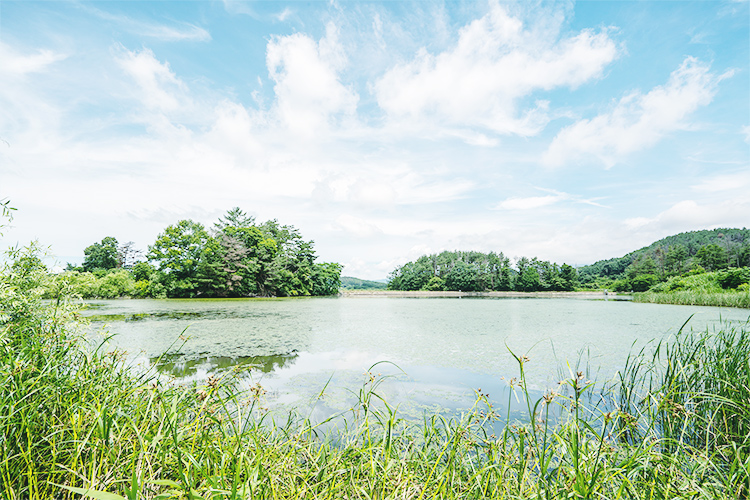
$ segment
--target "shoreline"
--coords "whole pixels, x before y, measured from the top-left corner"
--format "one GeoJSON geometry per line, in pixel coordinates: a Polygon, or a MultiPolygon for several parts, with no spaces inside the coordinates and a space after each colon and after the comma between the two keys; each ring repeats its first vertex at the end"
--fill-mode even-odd
{"type": "Polygon", "coordinates": [[[479,292],[443,291],[410,291],[388,290],[343,290],[339,292],[339,296],[346,297],[370,297],[374,296],[387,297],[418,298],[451,298],[474,297],[515,298],[558,298],[562,297],[575,298],[604,298],[617,296],[615,292],[592,291],[573,291],[535,292],[501,291],[479,292]]]}

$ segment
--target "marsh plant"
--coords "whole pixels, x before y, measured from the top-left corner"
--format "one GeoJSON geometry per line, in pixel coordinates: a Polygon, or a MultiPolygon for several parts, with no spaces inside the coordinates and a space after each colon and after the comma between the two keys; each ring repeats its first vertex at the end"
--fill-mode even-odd
{"type": "Polygon", "coordinates": [[[586,372],[573,368],[559,386],[535,399],[529,389],[524,366],[533,360],[516,355],[518,376],[510,381],[510,395],[526,406],[525,419],[514,418],[479,389],[473,407],[452,418],[433,414],[418,422],[400,418],[397,407],[385,397],[376,369],[367,374],[350,410],[319,423],[296,411],[282,414],[267,411],[263,387],[237,383],[247,375],[231,371],[190,386],[175,384],[153,372],[130,370],[120,353],[84,340],[74,298],[62,292],[54,302],[42,302],[44,271],[33,248],[11,255],[0,281],[0,499],[90,498],[106,500],[137,499],[376,498],[710,498],[747,497],[750,486],[750,330],[746,324],[698,334],[683,328],[675,337],[633,353],[615,381],[601,386],[590,381],[586,372]]]}

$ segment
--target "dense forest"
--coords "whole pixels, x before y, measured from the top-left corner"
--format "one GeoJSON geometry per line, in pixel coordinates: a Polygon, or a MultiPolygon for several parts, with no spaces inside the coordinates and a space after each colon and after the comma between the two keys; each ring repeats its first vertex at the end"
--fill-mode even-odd
{"type": "Polygon", "coordinates": [[[108,236],[84,249],[85,258],[80,268],[69,264],[66,272],[51,278],[47,294],[51,298],[65,290],[69,290],[85,298],[92,297],[112,298],[117,296],[190,298],[195,297],[246,297],[251,296],[274,297],[338,294],[342,265],[335,263],[317,263],[313,242],[304,240],[298,230],[292,226],[280,225],[275,219],[257,224],[255,219],[238,208],[233,208],[210,228],[191,220],[183,220],[167,227],[145,253],[135,250],[132,243],[119,244],[114,237],[108,236]]]}
{"type": "Polygon", "coordinates": [[[629,253],[622,257],[599,261],[591,265],[577,268],[582,288],[607,288],[617,291],[645,291],[657,284],[673,277],[699,274],[731,268],[740,268],[750,266],[750,230],[744,229],[719,228],[721,229],[686,232],[664,238],[655,242],[648,246],[629,253]]]}
{"type": "Polygon", "coordinates": [[[566,264],[558,264],[533,258],[522,257],[513,264],[503,253],[463,251],[445,252],[423,256],[396,268],[389,277],[388,288],[394,290],[509,291],[569,291],[579,289],[606,289],[624,292],[642,292],[676,277],[689,276],[730,269],[739,269],[728,274],[716,277],[717,283],[725,288],[736,288],[747,272],[742,269],[750,266],[750,230],[744,229],[705,230],[682,233],[664,238],[622,257],[599,261],[593,264],[576,268],[566,264]]]}
{"type": "Polygon", "coordinates": [[[445,251],[438,254],[426,255],[395,269],[389,277],[388,289],[395,290],[505,291],[571,291],[577,288],[578,282],[576,269],[566,263],[561,266],[555,263],[521,257],[512,268],[508,258],[502,253],[485,253],[470,251],[445,251]]]}

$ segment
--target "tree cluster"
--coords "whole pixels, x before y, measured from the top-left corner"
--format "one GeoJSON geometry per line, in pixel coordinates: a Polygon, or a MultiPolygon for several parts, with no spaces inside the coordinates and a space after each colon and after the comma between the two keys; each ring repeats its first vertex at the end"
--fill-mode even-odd
{"type": "Polygon", "coordinates": [[[561,266],[555,263],[523,257],[517,261],[515,267],[511,266],[510,260],[501,253],[484,253],[472,251],[445,251],[439,254],[426,255],[395,269],[389,277],[388,288],[392,290],[420,290],[479,291],[570,291],[576,289],[578,279],[576,269],[566,263],[561,266]]]}
{"type": "Polygon", "coordinates": [[[59,281],[78,287],[82,295],[106,297],[124,295],[140,297],[242,297],[253,296],[272,297],[338,294],[342,265],[335,263],[317,263],[313,242],[304,240],[298,230],[292,226],[281,225],[274,219],[257,225],[254,218],[235,207],[209,229],[199,222],[183,220],[167,227],[148,248],[143,261],[131,242],[120,246],[114,237],[108,237],[84,249],[85,259],[80,269],[70,266],[66,275],[60,277],[59,281]],[[115,282],[120,289],[116,291],[105,288],[109,282],[115,282]]]}
{"type": "Polygon", "coordinates": [[[630,253],[622,257],[597,262],[592,265],[579,268],[581,283],[588,288],[610,288],[616,291],[645,291],[674,277],[684,276],[750,266],[750,229],[724,229],[695,231],[671,236],[658,241],[649,246],[630,253]]]}

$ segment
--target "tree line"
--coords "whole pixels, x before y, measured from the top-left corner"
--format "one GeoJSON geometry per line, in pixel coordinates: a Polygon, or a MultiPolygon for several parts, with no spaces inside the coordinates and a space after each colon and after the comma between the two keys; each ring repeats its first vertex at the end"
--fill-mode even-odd
{"type": "Polygon", "coordinates": [[[118,296],[187,298],[200,297],[280,297],[337,294],[339,289],[342,266],[337,263],[317,263],[313,241],[306,241],[294,226],[280,225],[276,219],[258,223],[239,208],[232,208],[210,228],[190,219],[182,220],[164,229],[145,253],[135,249],[132,243],[119,244],[116,238],[108,236],[84,249],[85,259],[80,267],[69,264],[66,272],[54,278],[47,295],[53,296],[65,287],[84,297],[114,297],[118,296]]]}
{"type": "Polygon", "coordinates": [[[571,291],[576,289],[578,281],[576,269],[568,264],[558,264],[533,258],[521,257],[512,267],[509,259],[501,252],[484,253],[473,251],[445,251],[438,254],[425,255],[396,268],[389,276],[388,289],[411,291],[420,290],[479,291],[571,291]]]}
{"type": "Polygon", "coordinates": [[[746,267],[750,266],[750,230],[724,228],[720,229],[688,232],[670,236],[622,257],[605,260],[578,269],[582,286],[586,288],[607,288],[617,291],[645,291],[660,283],[665,282],[671,278],[746,267]]]}

